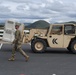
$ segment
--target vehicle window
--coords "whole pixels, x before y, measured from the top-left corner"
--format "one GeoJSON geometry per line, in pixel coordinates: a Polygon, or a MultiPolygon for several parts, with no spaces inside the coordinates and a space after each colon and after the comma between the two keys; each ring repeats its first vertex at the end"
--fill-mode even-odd
{"type": "Polygon", "coordinates": [[[54,25],[52,28],[52,29],[51,33],[54,34],[56,34],[61,35],[62,33],[62,26],[54,25]]]}
{"type": "Polygon", "coordinates": [[[66,34],[74,34],[75,33],[75,29],[73,25],[65,25],[64,32],[66,34]]]}
{"type": "Polygon", "coordinates": [[[13,24],[15,22],[9,21],[8,22],[9,24],[13,24]]]}

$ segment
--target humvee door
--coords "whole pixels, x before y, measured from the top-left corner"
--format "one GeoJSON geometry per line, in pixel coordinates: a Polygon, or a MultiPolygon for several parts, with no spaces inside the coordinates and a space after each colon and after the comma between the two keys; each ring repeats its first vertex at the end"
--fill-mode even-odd
{"type": "Polygon", "coordinates": [[[63,25],[52,25],[52,27],[49,33],[48,42],[50,47],[55,47],[53,48],[57,47],[55,48],[60,47],[58,48],[62,47],[63,47],[63,25]]]}

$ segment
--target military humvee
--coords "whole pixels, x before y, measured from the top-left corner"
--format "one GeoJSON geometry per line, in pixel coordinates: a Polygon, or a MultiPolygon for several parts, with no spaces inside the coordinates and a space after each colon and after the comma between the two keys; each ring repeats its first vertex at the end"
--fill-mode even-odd
{"type": "Polygon", "coordinates": [[[51,24],[50,27],[48,27],[45,31],[45,32],[38,34],[40,35],[35,34],[37,35],[34,35],[34,37],[31,41],[31,48],[33,52],[44,52],[45,51],[47,47],[56,48],[67,48],[70,52],[75,53],[76,53],[76,25],[71,23],[67,24],[51,24]]]}

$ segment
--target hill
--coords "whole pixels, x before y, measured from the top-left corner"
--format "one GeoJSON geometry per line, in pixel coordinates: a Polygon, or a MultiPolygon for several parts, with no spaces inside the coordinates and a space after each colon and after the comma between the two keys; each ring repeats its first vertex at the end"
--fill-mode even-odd
{"type": "Polygon", "coordinates": [[[72,23],[76,24],[76,21],[71,21],[67,22],[64,23],[72,23]]]}
{"type": "MultiPolygon", "coordinates": [[[[39,20],[33,23],[24,23],[25,29],[30,28],[45,28],[49,27],[50,23],[47,22],[43,20],[39,20]]],[[[0,23],[0,29],[4,28],[5,23],[0,23]]],[[[76,21],[71,21],[67,22],[62,22],[65,23],[72,23],[76,24],[76,21]]],[[[58,24],[57,22],[56,24],[58,24]]]]}
{"type": "Polygon", "coordinates": [[[4,23],[0,23],[0,27],[3,27],[5,24],[4,23]]]}
{"type": "Polygon", "coordinates": [[[27,26],[31,24],[32,23],[24,23],[25,26],[27,26]]]}
{"type": "Polygon", "coordinates": [[[59,23],[57,22],[53,24],[62,24],[71,23],[76,24],[76,21],[70,21],[68,22],[64,22],[59,23]]]}
{"type": "Polygon", "coordinates": [[[28,28],[47,28],[50,24],[47,22],[43,20],[38,20],[40,21],[37,21],[25,27],[28,28]]]}

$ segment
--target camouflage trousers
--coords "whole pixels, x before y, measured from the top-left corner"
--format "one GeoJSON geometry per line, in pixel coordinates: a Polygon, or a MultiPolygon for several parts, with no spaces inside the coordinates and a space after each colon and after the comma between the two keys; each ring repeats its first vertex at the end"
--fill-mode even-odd
{"type": "Polygon", "coordinates": [[[18,51],[25,57],[27,57],[27,54],[22,50],[21,45],[22,44],[14,44],[14,46],[12,50],[12,57],[16,56],[15,55],[15,52],[18,51]]]}

